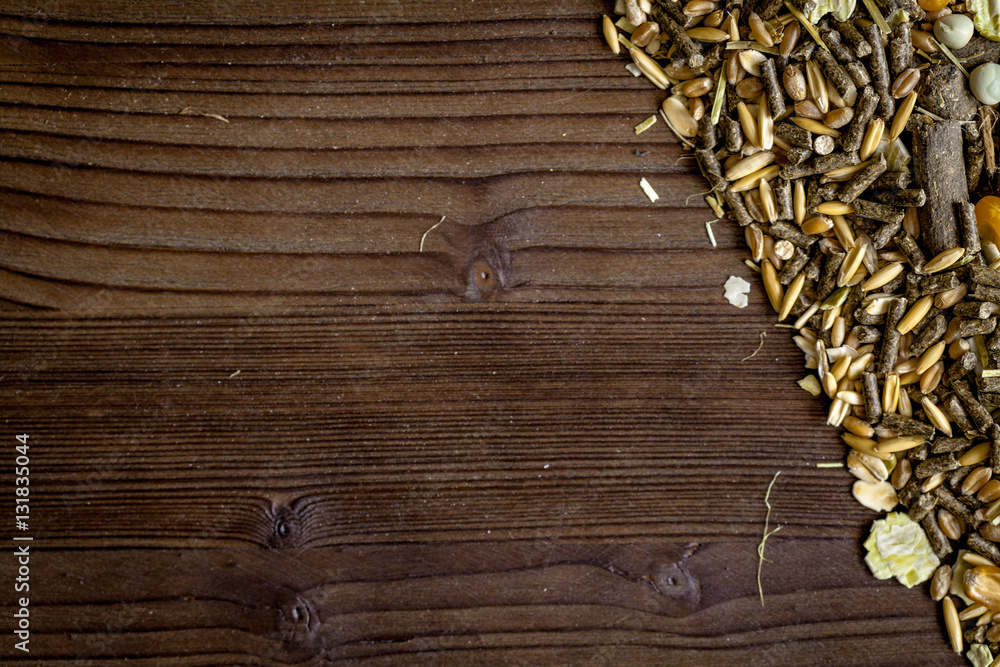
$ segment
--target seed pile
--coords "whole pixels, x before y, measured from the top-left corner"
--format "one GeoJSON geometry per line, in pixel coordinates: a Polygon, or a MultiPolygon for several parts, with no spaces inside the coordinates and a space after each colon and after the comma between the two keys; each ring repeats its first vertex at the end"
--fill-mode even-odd
{"type": "Polygon", "coordinates": [[[627,49],[630,70],[668,93],[659,114],[695,158],[711,189],[705,199],[719,217],[729,216],[744,229],[750,258],[782,326],[792,327],[810,373],[799,385],[829,399],[828,424],[843,428],[847,468],[858,478],[851,489],[857,501],[876,512],[902,511],[921,526],[934,555],[942,562],[929,585],[955,652],[972,643],[971,661],[1000,666],[1000,579],[1000,249],[1000,200],[997,193],[996,107],[1000,93],[1000,5],[980,0],[950,5],[943,0],[830,0],[818,8],[815,0],[617,0],[618,22],[605,15],[602,32],[614,54],[627,49]]]}

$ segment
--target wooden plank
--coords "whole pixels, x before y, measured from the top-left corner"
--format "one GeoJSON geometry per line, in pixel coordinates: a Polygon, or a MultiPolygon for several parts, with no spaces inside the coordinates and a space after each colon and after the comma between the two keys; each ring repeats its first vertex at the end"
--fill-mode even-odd
{"type": "MultiPolygon", "coordinates": [[[[597,27],[605,3],[335,2],[175,4],[13,0],[0,19],[0,286],[0,401],[8,434],[31,434],[32,663],[52,665],[380,664],[897,665],[903,652],[915,664],[962,664],[947,648],[933,602],[921,591],[871,579],[858,546],[874,515],[852,501],[848,472],[815,465],[843,459],[844,445],[824,423],[826,406],[796,387],[803,362],[744,261],[742,229],[715,222],[716,248],[708,242],[706,185],[661,121],[639,136],[633,126],[655,112],[664,95],[608,54],[597,27]],[[766,488],[778,471],[763,573],[764,608],[755,582],[766,488]],[[738,311],[722,299],[722,283],[733,273],[753,282],[750,306],[738,311]],[[651,203],[637,184],[646,177],[661,197],[651,203]]],[[[0,559],[4,582],[14,578],[13,559],[0,559]]],[[[9,591],[0,601],[7,619],[16,609],[9,591]]]]}
{"type": "Polygon", "coordinates": [[[916,664],[942,664],[928,637],[943,641],[928,597],[915,606],[903,587],[881,587],[863,575],[850,540],[773,540],[764,608],[756,592],[754,545],[748,541],[693,543],[670,541],[611,545],[539,540],[495,544],[407,545],[345,548],[271,549],[40,551],[34,557],[31,657],[19,665],[66,664],[58,660],[71,651],[75,664],[97,664],[102,659],[127,655],[134,664],[197,665],[258,661],[262,664],[469,664],[506,664],[528,660],[546,663],[601,664],[621,660],[636,664],[694,665],[731,660],[757,665],[824,664],[824,656],[836,656],[836,665],[871,667],[898,665],[900,645],[916,664]],[[871,625],[879,626],[880,642],[866,636],[871,625]],[[807,561],[831,563],[832,567],[812,568],[807,561]],[[856,584],[841,585],[846,575],[856,584]]]}

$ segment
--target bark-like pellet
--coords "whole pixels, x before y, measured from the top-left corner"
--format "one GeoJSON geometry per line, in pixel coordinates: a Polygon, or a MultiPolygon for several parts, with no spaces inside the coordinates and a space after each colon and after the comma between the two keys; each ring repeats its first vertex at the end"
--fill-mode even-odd
{"type": "Polygon", "coordinates": [[[881,190],[905,189],[909,187],[912,181],[912,177],[908,171],[887,171],[880,176],[872,185],[872,189],[881,190]]]}
{"type": "Polygon", "coordinates": [[[869,124],[877,108],[879,97],[872,85],[866,85],[859,94],[855,106],[855,115],[841,139],[844,151],[857,151],[860,147],[869,124]]]}
{"type": "Polygon", "coordinates": [[[887,167],[886,159],[884,153],[880,153],[875,157],[870,159],[865,167],[851,178],[848,182],[841,187],[839,195],[840,202],[851,203],[866,190],[877,177],[886,171],[887,167]]]}
{"type": "Polygon", "coordinates": [[[926,423],[894,413],[888,413],[882,419],[881,426],[898,432],[905,435],[920,436],[924,436],[928,437],[934,434],[934,427],[926,423]]]}
{"type": "Polygon", "coordinates": [[[911,461],[920,462],[926,460],[930,455],[929,443],[925,442],[915,448],[909,450],[908,457],[911,461]]]}
{"type": "Polygon", "coordinates": [[[961,431],[968,432],[975,430],[975,426],[960,400],[954,393],[950,393],[943,401],[945,408],[952,419],[958,426],[961,431]]]}
{"type": "Polygon", "coordinates": [[[774,61],[769,58],[763,61],[760,65],[761,77],[764,87],[764,92],[767,98],[772,117],[779,117],[785,114],[786,110],[784,99],[784,92],[779,81],[776,73],[774,61]]]}
{"type": "Polygon", "coordinates": [[[816,189],[816,194],[818,198],[818,201],[811,200],[809,203],[811,207],[814,207],[825,201],[831,201],[839,199],[839,194],[842,184],[837,182],[829,182],[824,184],[820,184],[816,189]]]}
{"type": "Polygon", "coordinates": [[[879,97],[879,115],[888,122],[895,113],[895,103],[890,91],[890,84],[889,71],[882,42],[882,33],[878,26],[874,23],[860,29],[872,49],[869,61],[869,69],[875,91],[879,97]]]}
{"type": "Polygon", "coordinates": [[[893,80],[901,73],[912,66],[912,60],[915,50],[911,40],[911,25],[909,21],[902,21],[896,27],[890,42],[890,74],[893,80]]]}
{"type": "Polygon", "coordinates": [[[812,254],[809,261],[802,270],[805,275],[807,280],[814,283],[820,277],[823,259],[822,254],[817,252],[812,254]]]}
{"type": "Polygon", "coordinates": [[[884,223],[901,224],[905,215],[905,211],[901,208],[867,200],[855,198],[852,204],[855,210],[855,214],[860,217],[879,221],[884,223]]]}
{"type": "Polygon", "coordinates": [[[791,122],[784,122],[777,124],[774,128],[775,138],[779,138],[794,146],[811,150],[813,145],[813,140],[812,133],[805,129],[791,122]]]}
{"type": "MultiPolygon", "coordinates": [[[[950,63],[943,63],[929,66],[921,75],[921,81],[917,89],[918,94],[917,103],[922,107],[933,113],[946,119],[966,121],[974,117],[978,108],[978,102],[970,93],[968,81],[963,73],[950,63]]],[[[973,66],[967,63],[967,67],[971,70],[973,66]]]]}
{"type": "Polygon", "coordinates": [[[955,204],[968,201],[961,127],[957,121],[934,122],[913,134],[913,165],[917,184],[927,192],[927,204],[918,209],[921,240],[927,250],[932,256],[960,245],[959,223],[955,204]]]}
{"type": "Polygon", "coordinates": [[[898,498],[903,505],[910,506],[921,494],[922,481],[915,478],[911,473],[910,478],[898,492],[898,498]]]}
{"type": "Polygon", "coordinates": [[[820,135],[814,138],[814,150],[817,155],[828,155],[833,152],[836,146],[833,138],[826,135],[820,135]]]}
{"type": "Polygon", "coordinates": [[[899,189],[901,190],[887,191],[880,192],[875,195],[878,200],[886,204],[899,207],[922,207],[926,202],[926,192],[922,189],[899,189]]]}
{"type": "Polygon", "coordinates": [[[959,467],[960,465],[954,453],[949,452],[945,454],[934,456],[927,459],[914,466],[914,476],[921,480],[939,473],[946,473],[959,467]]]}
{"type": "Polygon", "coordinates": [[[788,164],[797,165],[812,157],[813,153],[811,150],[793,145],[786,153],[788,164]]]}
{"type": "MultiPolygon", "coordinates": [[[[1000,547],[984,538],[977,532],[973,531],[969,531],[967,535],[967,543],[970,548],[980,555],[990,560],[996,565],[1000,565],[1000,547]]],[[[978,630],[985,630],[985,626],[980,626],[978,630]]]]}
{"type": "Polygon", "coordinates": [[[1000,471],[1000,433],[998,433],[998,428],[996,424],[990,429],[990,437],[991,441],[989,463],[995,476],[1000,471]]]}
{"type": "Polygon", "coordinates": [[[852,21],[835,21],[834,24],[838,32],[845,42],[849,44],[854,51],[854,55],[858,58],[866,57],[871,54],[871,47],[865,38],[858,30],[852,21]]]}
{"type": "Polygon", "coordinates": [[[784,8],[784,0],[758,0],[755,6],[756,11],[762,20],[769,21],[775,17],[780,10],[784,8]]]}
{"type": "Polygon", "coordinates": [[[959,452],[963,451],[970,446],[970,441],[964,437],[936,437],[930,444],[931,453],[935,454],[939,454],[959,452]]]}
{"type": "Polygon", "coordinates": [[[796,247],[791,258],[785,262],[778,274],[779,283],[786,286],[790,284],[804,268],[810,259],[810,255],[803,249],[796,247]]]}
{"type": "MultiPolygon", "coordinates": [[[[948,486],[954,489],[959,489],[964,480],[977,466],[961,466],[950,473],[947,480],[948,486]]],[[[964,496],[968,501],[969,497],[964,496]]]]}
{"type": "Polygon", "coordinates": [[[921,249],[914,238],[904,230],[896,235],[895,239],[900,250],[906,257],[914,271],[918,273],[922,273],[924,264],[926,259],[921,249]]]}
{"type": "Polygon", "coordinates": [[[878,370],[883,375],[891,371],[895,364],[898,353],[900,334],[896,327],[906,311],[908,300],[904,297],[899,297],[891,301],[886,317],[885,330],[878,360],[878,370]]]}
{"type": "Polygon", "coordinates": [[[995,331],[993,335],[986,341],[986,349],[990,356],[996,361],[999,356],[1000,358],[1000,331],[995,331]]]}
{"type": "Polygon", "coordinates": [[[816,241],[815,237],[808,235],[801,231],[797,226],[781,221],[777,221],[770,227],[769,231],[770,235],[777,239],[782,239],[790,242],[794,245],[804,249],[808,249],[816,241]]]}
{"type": "Polygon", "coordinates": [[[964,318],[959,318],[959,332],[961,337],[965,338],[977,335],[983,335],[992,333],[996,329],[997,321],[997,317],[991,317],[986,319],[964,318]]]}
{"type": "Polygon", "coordinates": [[[952,388],[955,393],[966,409],[968,415],[979,430],[985,434],[993,424],[993,420],[990,414],[972,394],[968,384],[965,380],[956,380],[952,382],[952,388]]]}
{"type": "Polygon", "coordinates": [[[728,182],[723,175],[720,163],[713,152],[707,149],[698,149],[694,151],[695,158],[712,189],[716,191],[724,191],[728,189],[728,182]]]}
{"type": "Polygon", "coordinates": [[[862,344],[874,343],[881,339],[881,330],[877,327],[862,325],[858,325],[852,328],[851,332],[858,340],[862,344]]]}
{"type": "Polygon", "coordinates": [[[727,151],[734,153],[738,153],[742,149],[744,141],[742,128],[739,122],[724,114],[719,117],[719,130],[722,134],[724,145],[727,151]]]}
{"type": "Polygon", "coordinates": [[[711,119],[711,114],[705,113],[699,121],[699,130],[698,135],[700,139],[702,147],[709,149],[714,149],[718,142],[715,127],[711,119]]]}
{"type": "Polygon", "coordinates": [[[692,69],[696,74],[703,75],[710,75],[712,71],[722,64],[727,53],[723,44],[716,44],[704,54],[704,61],[702,65],[692,69]]]}
{"type": "Polygon", "coordinates": [[[970,202],[960,202],[958,205],[958,214],[960,233],[964,247],[967,253],[974,254],[980,252],[981,248],[981,241],[976,218],[975,205],[970,202]]]}
{"type": "Polygon", "coordinates": [[[983,285],[993,287],[1000,287],[1000,271],[979,266],[972,266],[970,269],[970,277],[973,282],[978,285],[983,285]]]}
{"type": "Polygon", "coordinates": [[[857,323],[867,326],[880,326],[884,324],[885,319],[885,315],[871,314],[867,313],[863,308],[857,308],[854,313],[854,318],[857,323]]]}
{"type": "Polygon", "coordinates": [[[938,505],[943,507],[968,524],[974,524],[973,511],[950,491],[942,486],[938,486],[932,491],[938,500],[938,505]]]}
{"type": "Polygon", "coordinates": [[[882,418],[881,396],[879,391],[878,382],[875,374],[872,370],[867,370],[862,373],[862,392],[865,405],[867,422],[871,424],[876,424],[880,422],[882,418]]]}
{"type": "Polygon", "coordinates": [[[845,99],[854,96],[857,91],[855,84],[831,53],[823,49],[819,49],[814,53],[814,58],[818,63],[823,72],[836,89],[845,99]]]}
{"type": "Polygon", "coordinates": [[[977,191],[985,159],[985,153],[980,146],[974,145],[967,150],[966,159],[966,171],[968,188],[971,193],[977,191]]]}
{"type": "MultiPolygon", "coordinates": [[[[871,238],[874,249],[879,250],[886,246],[900,230],[902,225],[902,217],[899,221],[886,223],[881,226],[872,234],[871,238]]],[[[860,200],[855,199],[855,203],[860,200]]]]}
{"type": "Polygon", "coordinates": [[[929,543],[932,549],[939,559],[943,559],[952,553],[952,548],[946,536],[945,536],[933,514],[929,514],[919,523],[923,527],[929,543]]]}
{"type": "Polygon", "coordinates": [[[871,84],[871,79],[866,68],[860,61],[851,61],[846,63],[844,69],[858,88],[863,88],[871,84]]]}
{"type": "Polygon", "coordinates": [[[841,40],[840,34],[835,31],[829,30],[821,33],[821,36],[835,58],[844,63],[848,63],[855,60],[855,55],[852,49],[841,40]]]}
{"type": "Polygon", "coordinates": [[[915,357],[921,355],[941,338],[947,330],[947,318],[942,314],[937,314],[916,338],[911,345],[910,350],[911,354],[915,357]]]}
{"type": "Polygon", "coordinates": [[[1000,378],[994,377],[983,377],[977,378],[977,382],[980,392],[993,393],[1000,393],[1000,378]]]}
{"type": "Polygon", "coordinates": [[[734,193],[727,189],[723,194],[733,216],[738,224],[742,227],[744,227],[754,222],[753,218],[751,217],[744,204],[742,196],[738,193],[734,193]]]}
{"type": "Polygon", "coordinates": [[[697,68],[703,65],[705,60],[700,43],[693,41],[682,26],[664,8],[664,3],[657,3],[652,6],[652,18],[659,24],[662,34],[668,37],[671,44],[675,45],[686,56],[687,64],[692,68],[697,68]]]}
{"type": "Polygon", "coordinates": [[[687,24],[692,20],[683,12],[684,4],[679,0],[657,0],[651,4],[655,7],[651,12],[655,20],[657,11],[664,12],[676,22],[686,28],[691,27],[687,24]]]}
{"type": "Polygon", "coordinates": [[[798,61],[806,61],[811,59],[818,46],[812,39],[806,39],[804,40],[800,40],[801,44],[795,49],[791,55],[791,59],[798,61]]]}
{"type": "Polygon", "coordinates": [[[817,299],[821,301],[825,300],[837,287],[836,283],[840,267],[845,257],[845,253],[839,252],[833,252],[826,256],[822,271],[816,286],[817,299]]]}
{"type": "Polygon", "coordinates": [[[920,295],[935,294],[942,291],[953,289],[962,284],[962,281],[954,270],[947,272],[920,277],[920,295]]]}
{"type": "Polygon", "coordinates": [[[789,220],[794,217],[793,204],[792,187],[790,181],[778,178],[773,186],[773,192],[778,208],[777,214],[779,220],[789,220]]]}
{"type": "Polygon", "coordinates": [[[983,284],[975,283],[970,295],[974,298],[995,303],[1000,303],[1000,288],[988,286],[983,284]]]}
{"type": "Polygon", "coordinates": [[[970,350],[966,352],[949,367],[947,373],[947,377],[952,383],[964,377],[975,368],[977,360],[977,356],[974,351],[970,350]]]}
{"type": "Polygon", "coordinates": [[[904,294],[907,299],[911,301],[916,301],[920,295],[920,276],[911,272],[906,275],[905,284],[905,290],[904,294]]]}
{"type": "Polygon", "coordinates": [[[914,502],[910,505],[908,513],[909,518],[916,522],[922,521],[937,504],[937,497],[930,493],[927,493],[919,495],[914,502]]]}
{"type": "Polygon", "coordinates": [[[844,151],[824,156],[818,156],[807,162],[797,165],[787,165],[780,170],[779,175],[787,180],[820,174],[842,167],[854,166],[860,163],[860,159],[856,151],[848,152],[844,151]]]}

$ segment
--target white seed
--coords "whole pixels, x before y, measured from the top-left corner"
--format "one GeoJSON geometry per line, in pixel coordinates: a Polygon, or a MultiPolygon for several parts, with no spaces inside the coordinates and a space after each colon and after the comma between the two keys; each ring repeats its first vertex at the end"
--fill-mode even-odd
{"type": "Polygon", "coordinates": [[[725,178],[730,181],[736,181],[771,164],[775,158],[775,154],[768,151],[762,151],[746,157],[739,160],[726,171],[725,178]]]}
{"type": "Polygon", "coordinates": [[[683,102],[679,96],[672,96],[663,101],[662,108],[666,118],[672,126],[681,136],[689,138],[696,136],[698,132],[698,124],[691,115],[687,105],[683,102]]]}
{"type": "Polygon", "coordinates": [[[902,262],[894,262],[885,265],[874,274],[862,285],[862,290],[869,291],[879,288],[892,281],[903,272],[904,268],[902,262]]]}
{"type": "Polygon", "coordinates": [[[806,76],[810,95],[815,102],[820,111],[825,114],[830,110],[829,100],[825,78],[819,66],[818,62],[811,60],[806,62],[806,76]]]}
{"type": "Polygon", "coordinates": [[[618,37],[618,32],[612,19],[606,15],[603,16],[602,26],[603,34],[607,43],[613,54],[618,55],[620,52],[621,46],[618,37]]]}
{"type": "Polygon", "coordinates": [[[758,128],[760,147],[764,150],[770,150],[774,142],[774,126],[773,117],[770,111],[769,104],[766,96],[762,95],[758,113],[758,128]]]}
{"type": "Polygon", "coordinates": [[[862,161],[867,160],[874,152],[881,140],[884,132],[884,121],[879,118],[870,121],[862,142],[859,152],[859,156],[862,161]]]}
{"type": "Polygon", "coordinates": [[[916,91],[912,91],[906,97],[904,101],[897,111],[892,124],[890,132],[890,141],[895,141],[900,135],[905,128],[916,102],[917,95],[916,91]]]}
{"type": "Polygon", "coordinates": [[[956,262],[960,260],[965,253],[964,247],[957,247],[943,251],[930,260],[925,263],[923,269],[927,273],[934,273],[951,267],[956,262]]]}
{"type": "Polygon", "coordinates": [[[761,52],[751,49],[739,51],[739,62],[744,69],[753,76],[757,77],[761,76],[760,64],[768,57],[761,52]]]}
{"type": "Polygon", "coordinates": [[[896,491],[888,481],[867,482],[859,479],[852,485],[852,494],[857,501],[868,509],[878,512],[888,512],[895,508],[899,501],[896,491]]]}

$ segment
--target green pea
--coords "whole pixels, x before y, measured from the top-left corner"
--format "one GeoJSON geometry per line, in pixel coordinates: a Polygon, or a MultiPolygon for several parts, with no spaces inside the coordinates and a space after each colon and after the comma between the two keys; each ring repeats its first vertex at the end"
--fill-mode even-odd
{"type": "Polygon", "coordinates": [[[971,18],[962,14],[951,14],[940,18],[934,23],[933,30],[935,37],[946,46],[952,49],[959,49],[967,45],[974,32],[974,24],[971,18]]]}
{"type": "Polygon", "coordinates": [[[972,92],[981,103],[992,106],[1000,103],[1000,64],[992,63],[986,63],[979,66],[972,71],[969,81],[972,92]]]}

